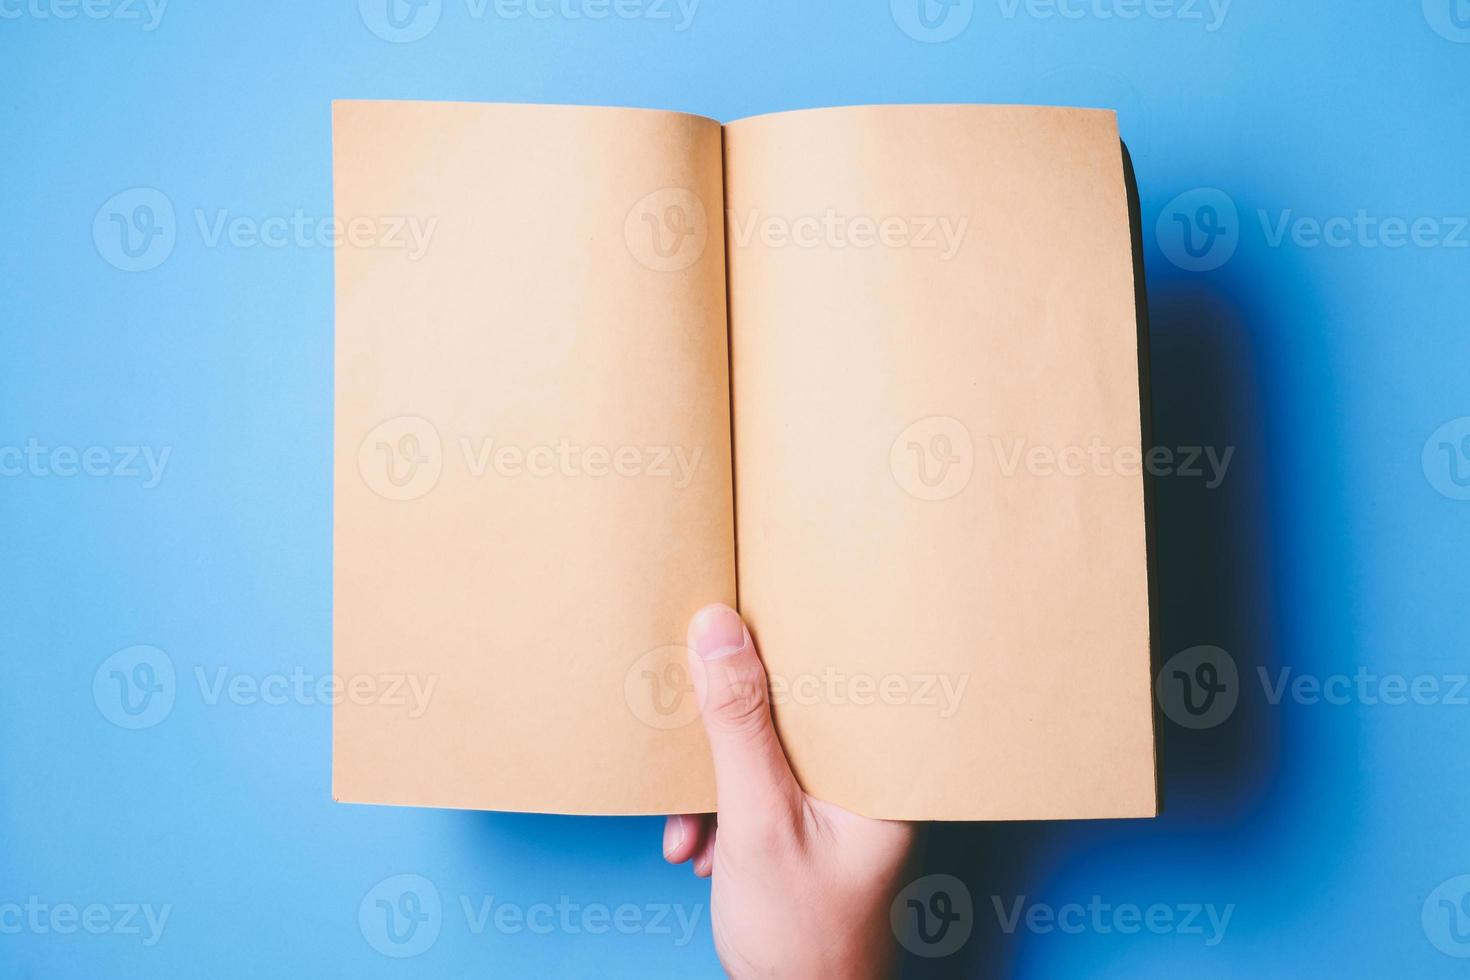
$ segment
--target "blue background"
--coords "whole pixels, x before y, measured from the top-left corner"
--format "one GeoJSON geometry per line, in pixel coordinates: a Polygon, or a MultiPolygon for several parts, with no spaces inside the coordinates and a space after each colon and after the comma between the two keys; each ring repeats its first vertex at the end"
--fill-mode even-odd
{"type": "Polygon", "coordinates": [[[1120,18],[1128,0],[1078,6],[1080,18],[989,0],[951,10],[952,39],[933,44],[886,0],[840,3],[703,0],[685,31],[673,19],[473,16],[465,0],[445,0],[434,28],[415,42],[385,41],[353,2],[170,3],[155,27],[102,0],[103,17],[56,18],[68,0],[0,3],[0,445],[170,447],[162,481],[25,472],[0,478],[0,902],[170,904],[162,940],[147,948],[138,935],[0,931],[0,976],[716,975],[703,883],[661,861],[657,819],[576,819],[334,805],[329,798],[329,707],[206,702],[193,673],[329,673],[332,254],[320,245],[208,245],[194,217],[330,216],[330,99],[402,98],[595,103],[677,108],[725,119],[789,108],[864,102],[1050,102],[1118,107],[1142,191],[1158,443],[1237,448],[1227,480],[1215,491],[1187,478],[1158,481],[1162,655],[1207,643],[1228,650],[1240,674],[1239,704],[1224,723],[1199,732],[1163,723],[1166,816],[1151,822],[943,827],[934,835],[926,869],[964,878],[976,908],[972,940],[952,958],[909,963],[913,976],[1281,976],[1330,967],[1337,976],[1464,976],[1470,965],[1431,893],[1470,871],[1467,706],[1270,700],[1256,673],[1436,676],[1464,674],[1470,513],[1431,434],[1470,413],[1466,242],[1386,248],[1357,233],[1340,248],[1271,238],[1281,216],[1433,218],[1445,238],[1470,209],[1470,29],[1464,0],[1359,3],[1235,1],[1219,23],[1204,2],[1179,15],[1120,18]],[[469,930],[458,896],[510,902],[677,903],[701,913],[696,937],[469,930]],[[991,900],[1235,905],[1223,942],[1181,933],[1001,931],[991,900]],[[425,953],[402,961],[379,956],[358,924],[358,905],[379,881],[403,872],[432,880],[444,902],[441,934],[425,953]],[[139,731],[114,725],[92,679],[109,655],[139,643],[161,648],[178,670],[177,697],[166,719],[139,731]],[[175,247],[155,269],[124,272],[93,239],[93,218],[116,193],[154,187],[176,208],[175,247]],[[1237,250],[1211,269],[1191,270],[1168,231],[1207,217],[1174,199],[1202,187],[1233,205],[1237,250]]]}

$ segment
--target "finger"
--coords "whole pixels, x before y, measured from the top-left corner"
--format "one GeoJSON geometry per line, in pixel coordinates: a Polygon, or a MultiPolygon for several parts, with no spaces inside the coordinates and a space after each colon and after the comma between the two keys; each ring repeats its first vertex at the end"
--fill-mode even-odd
{"type": "Polygon", "coordinates": [[[696,876],[702,878],[707,878],[712,875],[718,830],[718,826],[711,826],[694,858],[692,868],[696,876]]]}
{"type": "Polygon", "coordinates": [[[663,838],[663,852],[666,860],[672,864],[681,864],[689,860],[698,853],[709,833],[713,822],[713,814],[670,815],[666,821],[663,838]]]}
{"type": "Polygon", "coordinates": [[[793,827],[803,798],[773,727],[767,676],[748,631],[737,612],[718,603],[701,609],[692,620],[688,632],[693,679],[713,757],[720,823],[738,834],[784,824],[793,827]]]}

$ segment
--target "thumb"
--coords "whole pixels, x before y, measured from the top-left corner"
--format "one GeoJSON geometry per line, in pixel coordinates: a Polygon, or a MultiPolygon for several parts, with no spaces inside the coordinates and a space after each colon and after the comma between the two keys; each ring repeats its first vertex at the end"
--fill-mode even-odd
{"type": "Polygon", "coordinates": [[[703,607],[692,619],[688,631],[692,675],[714,761],[721,832],[739,832],[792,822],[799,813],[803,795],[792,773],[773,726],[767,676],[748,631],[738,613],[721,603],[703,607]]]}

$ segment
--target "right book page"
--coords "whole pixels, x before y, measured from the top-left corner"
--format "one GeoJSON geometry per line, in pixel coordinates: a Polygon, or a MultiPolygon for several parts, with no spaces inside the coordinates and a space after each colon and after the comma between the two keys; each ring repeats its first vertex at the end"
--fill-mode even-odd
{"type": "Polygon", "coordinates": [[[746,119],[725,127],[725,160],[738,586],[740,602],[770,672],[776,725],[799,778],[809,793],[870,816],[898,819],[1036,819],[1152,816],[1157,812],[1137,326],[1131,232],[1122,155],[1114,114],[1093,110],[966,106],[874,106],[796,112],[746,119]]]}

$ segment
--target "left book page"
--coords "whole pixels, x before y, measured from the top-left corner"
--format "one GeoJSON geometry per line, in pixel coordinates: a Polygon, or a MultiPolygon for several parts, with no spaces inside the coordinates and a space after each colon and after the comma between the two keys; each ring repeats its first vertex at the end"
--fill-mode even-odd
{"type": "Polygon", "coordinates": [[[567,813],[699,812],[715,807],[709,755],[689,691],[682,644],[688,618],[703,603],[735,600],[720,125],[702,117],[647,110],[413,102],[337,102],[333,108],[335,211],[343,237],[336,250],[336,292],[333,797],[339,801],[567,813]]]}

